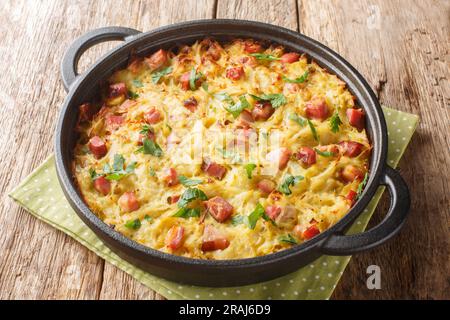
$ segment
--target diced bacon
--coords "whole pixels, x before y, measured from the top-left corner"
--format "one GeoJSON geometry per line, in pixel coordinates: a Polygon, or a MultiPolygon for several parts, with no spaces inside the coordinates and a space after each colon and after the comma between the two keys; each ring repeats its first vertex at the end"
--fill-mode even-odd
{"type": "Polygon", "coordinates": [[[181,226],[172,226],[169,230],[167,234],[165,239],[165,243],[167,247],[173,250],[177,250],[178,249],[182,246],[185,232],[183,227],[181,226]]]}
{"type": "Polygon", "coordinates": [[[355,157],[359,155],[362,151],[364,146],[361,144],[357,142],[351,141],[343,141],[337,144],[342,148],[342,149],[345,156],[351,157],[355,157]]]}
{"type": "Polygon", "coordinates": [[[116,84],[111,84],[109,87],[109,93],[108,97],[111,98],[115,98],[127,94],[127,89],[125,83],[114,83],[116,84]]]}
{"type": "Polygon", "coordinates": [[[213,226],[211,225],[205,225],[204,231],[203,234],[202,245],[201,247],[202,251],[209,251],[222,250],[226,249],[229,245],[230,244],[228,239],[218,230],[213,226]]]}
{"type": "Polygon", "coordinates": [[[266,160],[267,160],[273,163],[278,163],[278,167],[280,170],[284,169],[287,165],[288,162],[291,155],[291,151],[287,148],[283,147],[282,148],[276,149],[270,152],[266,155],[266,160]]]}
{"type": "Polygon", "coordinates": [[[246,40],[244,44],[244,51],[250,54],[255,53],[259,53],[263,51],[263,47],[259,43],[252,40],[246,40]]]}
{"type": "Polygon", "coordinates": [[[193,97],[191,97],[183,102],[184,106],[185,107],[191,112],[195,112],[197,108],[198,104],[198,103],[195,97],[191,96],[193,97]]]}
{"type": "Polygon", "coordinates": [[[281,62],[286,64],[295,62],[299,60],[300,56],[300,54],[293,52],[289,52],[291,53],[286,53],[281,56],[281,62]]]}
{"type": "Polygon", "coordinates": [[[296,83],[285,83],[283,89],[283,94],[286,95],[298,92],[300,89],[300,85],[296,83]]]}
{"type": "Polygon", "coordinates": [[[252,67],[250,68],[254,68],[259,65],[256,58],[252,56],[244,56],[239,59],[240,62],[247,66],[252,67]]]}
{"type": "Polygon", "coordinates": [[[307,118],[311,119],[315,119],[323,121],[324,120],[328,117],[329,113],[329,109],[325,100],[326,99],[320,98],[313,98],[312,100],[307,103],[306,102],[305,113],[307,118]]]}
{"type": "Polygon", "coordinates": [[[186,91],[190,89],[190,72],[187,72],[182,75],[181,75],[180,79],[180,83],[183,90],[187,90],[186,91]]]}
{"type": "Polygon", "coordinates": [[[124,113],[128,112],[128,109],[133,106],[137,104],[137,102],[133,100],[129,99],[126,99],[118,108],[117,112],[120,113],[124,113]]]}
{"type": "Polygon", "coordinates": [[[166,51],[162,49],[160,49],[149,57],[144,60],[148,67],[152,70],[156,70],[160,68],[165,65],[168,61],[168,56],[166,51]]]}
{"type": "Polygon", "coordinates": [[[296,154],[297,159],[305,166],[310,166],[316,163],[316,153],[312,148],[308,147],[301,147],[297,153],[296,154]]]}
{"type": "Polygon", "coordinates": [[[247,110],[243,110],[239,116],[239,119],[237,125],[238,128],[242,128],[247,129],[251,127],[251,123],[255,122],[254,121],[253,117],[251,112],[247,110]]]}
{"type": "Polygon", "coordinates": [[[171,195],[173,196],[169,196],[167,199],[167,201],[170,205],[171,204],[177,203],[181,196],[179,195],[171,195]]]}
{"type": "Polygon", "coordinates": [[[136,74],[141,70],[142,63],[142,59],[138,58],[133,58],[131,62],[129,64],[127,68],[131,73],[136,74]]]}
{"type": "Polygon", "coordinates": [[[111,184],[109,180],[108,180],[103,176],[99,177],[94,180],[94,188],[100,193],[104,195],[107,195],[111,190],[111,184]]]}
{"type": "Polygon", "coordinates": [[[359,131],[363,130],[365,126],[365,115],[363,110],[361,109],[347,109],[346,112],[347,117],[350,125],[354,127],[359,131]]]}
{"type": "Polygon", "coordinates": [[[221,197],[216,196],[204,202],[207,209],[210,214],[215,220],[219,222],[223,222],[227,220],[232,214],[234,209],[232,205],[224,199],[221,197]]]}
{"type": "Polygon", "coordinates": [[[103,157],[107,152],[107,148],[105,143],[100,137],[96,136],[95,136],[91,138],[89,142],[89,148],[92,153],[97,159],[103,157]]]}
{"type": "Polygon", "coordinates": [[[96,112],[95,107],[90,103],[85,103],[79,106],[79,117],[80,121],[88,121],[92,120],[96,112]]]}
{"type": "Polygon", "coordinates": [[[239,80],[244,74],[244,70],[242,66],[240,66],[238,67],[228,68],[226,71],[226,77],[233,80],[239,80]]]}
{"type": "Polygon", "coordinates": [[[314,237],[319,234],[320,234],[320,231],[316,225],[315,224],[305,229],[302,234],[303,239],[308,240],[314,237]]]}
{"type": "Polygon", "coordinates": [[[122,116],[118,115],[110,115],[106,117],[106,124],[107,130],[111,132],[116,130],[123,124],[124,120],[124,119],[122,116]]]}
{"type": "Polygon", "coordinates": [[[140,206],[138,201],[134,192],[125,192],[125,193],[121,195],[118,201],[119,206],[123,212],[130,212],[138,210],[140,206]]]}
{"type": "Polygon", "coordinates": [[[355,180],[359,180],[363,179],[364,175],[364,174],[363,170],[353,165],[346,165],[341,172],[341,178],[346,182],[352,182],[355,180]]]}
{"type": "Polygon", "coordinates": [[[263,179],[258,182],[257,186],[260,191],[266,194],[270,194],[275,188],[276,186],[274,182],[268,179],[263,179]]]}
{"type": "Polygon", "coordinates": [[[178,184],[179,183],[177,173],[175,169],[173,168],[169,168],[166,173],[165,177],[164,178],[165,183],[169,186],[173,186],[178,184]]]}
{"type": "Polygon", "coordinates": [[[278,206],[274,205],[270,205],[265,208],[265,212],[270,219],[274,221],[275,221],[280,214],[281,214],[282,208],[278,206]]]}
{"type": "Polygon", "coordinates": [[[279,228],[293,228],[294,225],[297,224],[298,219],[297,214],[297,209],[293,206],[287,205],[286,207],[282,208],[281,213],[279,213],[277,217],[275,218],[275,222],[279,228]]]}
{"type": "Polygon", "coordinates": [[[270,102],[266,101],[258,101],[252,110],[252,116],[255,121],[264,121],[270,118],[274,112],[275,110],[272,106],[270,102]]]}
{"type": "Polygon", "coordinates": [[[222,48],[221,47],[217,42],[213,41],[209,47],[205,55],[207,57],[213,60],[214,61],[220,60],[222,48]]]}
{"type": "Polygon", "coordinates": [[[154,106],[153,108],[149,110],[150,111],[144,113],[144,120],[149,124],[155,124],[161,121],[161,114],[154,106]]]}
{"type": "Polygon", "coordinates": [[[353,190],[349,190],[348,194],[346,196],[346,201],[347,199],[350,203],[352,207],[356,201],[356,199],[357,193],[354,191],[353,190]]]}
{"type": "Polygon", "coordinates": [[[202,170],[208,174],[210,176],[217,178],[218,180],[222,180],[225,175],[227,171],[225,167],[221,165],[211,161],[209,159],[205,159],[205,160],[202,165],[202,170]]]}
{"type": "Polygon", "coordinates": [[[330,152],[335,156],[339,154],[340,153],[340,149],[339,149],[338,145],[334,144],[329,144],[331,145],[327,145],[317,146],[317,149],[322,152],[330,152]]]}

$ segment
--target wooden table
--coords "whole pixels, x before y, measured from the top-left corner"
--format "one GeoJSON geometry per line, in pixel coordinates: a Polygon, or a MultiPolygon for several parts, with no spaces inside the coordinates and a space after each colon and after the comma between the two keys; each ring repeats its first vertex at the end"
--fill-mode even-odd
{"type": "MultiPolygon", "coordinates": [[[[399,236],[387,244],[370,252],[354,256],[333,295],[333,299],[400,298],[450,298],[449,207],[450,151],[449,82],[449,1],[418,0],[414,1],[348,0],[336,1],[320,0],[273,0],[243,1],[233,0],[133,1],[129,0],[53,1],[2,0],[0,11],[0,142],[1,157],[0,188],[2,196],[0,218],[0,298],[154,299],[163,298],[115,267],[104,261],[69,237],[32,217],[5,195],[51,153],[56,119],[65,95],[59,74],[59,64],[64,51],[74,39],[89,30],[102,26],[119,25],[147,31],[159,26],[181,21],[205,18],[232,18],[264,21],[301,32],[331,47],[351,62],[366,78],[382,103],[421,116],[419,127],[400,165],[400,169],[412,192],[412,206],[410,218],[399,236]],[[366,289],[366,268],[373,263],[381,267],[382,290],[366,289]],[[81,282],[74,284],[74,274],[81,275],[81,282]]],[[[116,43],[107,43],[89,50],[82,58],[81,71],[116,43]]],[[[374,224],[382,219],[387,203],[384,199],[373,219],[374,224]]]]}

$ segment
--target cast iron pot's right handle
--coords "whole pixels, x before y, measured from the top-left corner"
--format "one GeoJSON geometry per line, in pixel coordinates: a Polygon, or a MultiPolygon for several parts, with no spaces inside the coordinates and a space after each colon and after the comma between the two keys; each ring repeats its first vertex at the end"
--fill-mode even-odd
{"type": "Polygon", "coordinates": [[[381,179],[381,184],[386,185],[389,191],[391,198],[391,203],[387,214],[383,221],[375,227],[368,231],[352,235],[334,234],[324,242],[321,248],[322,253],[332,255],[349,255],[370,249],[380,245],[392,237],[400,230],[406,219],[410,206],[410,197],[408,188],[405,182],[397,171],[386,165],[385,171],[381,179]]]}
{"type": "Polygon", "coordinates": [[[82,54],[91,47],[99,43],[114,40],[125,40],[129,37],[140,33],[140,31],[134,29],[122,27],[105,27],[90,31],[75,40],[67,50],[63,58],[61,65],[61,74],[65,90],[68,91],[78,76],[77,69],[78,62],[82,54]]]}

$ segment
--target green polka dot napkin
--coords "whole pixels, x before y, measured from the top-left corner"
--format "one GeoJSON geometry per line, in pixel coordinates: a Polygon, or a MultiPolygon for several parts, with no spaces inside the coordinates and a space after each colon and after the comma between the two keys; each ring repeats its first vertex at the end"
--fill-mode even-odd
{"type": "MultiPolygon", "coordinates": [[[[56,176],[54,157],[50,156],[46,161],[33,172],[10,193],[11,197],[36,217],[69,235],[107,261],[128,273],[147,286],[169,299],[325,299],[329,298],[351,257],[341,257],[323,256],[312,263],[293,273],[274,280],[240,287],[213,288],[182,285],[159,278],[143,271],[132,265],[119,257],[106,247],[96,236],[78,217],[66,200],[61,189],[56,176]]],[[[418,121],[418,116],[383,107],[389,131],[389,141],[388,164],[395,168],[412,136],[418,121]]],[[[350,229],[349,233],[363,232],[384,190],[380,188],[369,205],[350,229]]]]}

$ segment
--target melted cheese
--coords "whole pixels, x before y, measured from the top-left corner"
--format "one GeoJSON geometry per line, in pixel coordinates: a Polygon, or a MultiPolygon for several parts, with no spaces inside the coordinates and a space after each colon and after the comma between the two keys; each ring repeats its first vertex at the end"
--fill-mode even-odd
{"type": "MultiPolygon", "coordinates": [[[[105,119],[101,111],[93,120],[80,125],[80,138],[74,152],[74,175],[86,203],[103,221],[125,235],[140,243],[158,250],[188,257],[206,259],[238,259],[265,255],[287,248],[292,244],[280,241],[280,237],[293,234],[292,226],[284,227],[259,218],[253,230],[244,223],[233,225],[230,220],[220,223],[207,214],[204,221],[196,217],[184,219],[172,216],[178,209],[177,204],[168,204],[168,197],[181,195],[187,188],[180,184],[169,187],[164,182],[165,171],[173,167],[179,175],[201,179],[203,183],[197,186],[210,198],[219,196],[227,200],[234,208],[233,216],[248,216],[259,202],[263,207],[274,204],[281,207],[295,206],[297,224],[306,228],[314,220],[321,232],[326,230],[344,216],[351,207],[345,197],[349,190],[356,190],[361,181],[346,184],[339,179],[339,172],[348,164],[367,169],[370,145],[364,130],[359,132],[348,123],[346,109],[354,107],[354,98],[341,80],[302,56],[299,61],[285,65],[278,61],[258,61],[256,67],[241,63],[241,58],[250,56],[244,50],[242,41],[225,44],[218,61],[206,59],[201,43],[192,44],[188,53],[170,55],[171,73],[165,76],[156,84],[152,82],[152,73],[143,62],[134,73],[128,69],[118,71],[109,79],[110,83],[124,82],[129,90],[139,95],[125,113],[120,108],[120,101],[109,101],[108,112],[123,115],[126,121],[116,130],[110,133],[106,130],[105,119]],[[285,82],[281,76],[293,79],[301,76],[310,69],[307,80],[296,93],[284,92],[287,103],[278,108],[268,120],[253,122],[254,135],[251,140],[252,152],[247,158],[234,149],[226,159],[221,151],[234,137],[238,121],[226,109],[229,103],[220,98],[220,94],[227,93],[236,101],[243,94],[252,106],[257,101],[248,94],[260,95],[283,92],[285,82]],[[265,159],[265,153],[278,146],[287,147],[294,152],[303,146],[314,147],[333,144],[350,139],[364,145],[365,152],[354,158],[344,156],[332,157],[317,156],[317,162],[309,167],[304,167],[293,157],[285,168],[268,173],[264,169],[270,166],[265,159]],[[331,132],[329,120],[311,120],[317,131],[319,142],[315,140],[308,125],[302,127],[288,117],[294,113],[305,118],[304,105],[314,97],[325,98],[331,114],[337,112],[342,122],[338,132],[331,132]],[[122,154],[126,165],[136,161],[135,171],[117,181],[111,181],[112,191],[104,197],[95,190],[89,171],[102,172],[104,164],[112,164],[115,154],[122,154]],[[162,121],[153,125],[156,143],[164,150],[161,157],[137,152],[137,141],[144,122],[143,113],[154,107],[162,114],[162,121]],[[226,249],[207,252],[201,251],[202,235],[205,224],[212,224],[228,238],[230,245],[226,249]],[[305,178],[291,187],[292,195],[276,193],[266,196],[256,186],[257,182],[267,176],[279,186],[286,174],[305,178]],[[206,86],[186,91],[180,87],[179,78],[183,73],[190,72],[193,67],[204,74],[206,86]],[[182,247],[174,251],[167,248],[165,242],[166,233],[174,225],[184,226],[185,234],[182,247]],[[211,178],[200,168],[204,157],[225,165],[228,171],[222,180],[211,178]],[[137,210],[127,213],[121,212],[117,199],[126,191],[134,191],[141,207],[137,210]],[[108,153],[98,160],[88,150],[88,139],[96,134],[106,141],[108,153]],[[226,68],[243,64],[245,75],[239,81],[226,78],[226,68]],[[198,101],[197,109],[192,113],[182,103],[192,97],[198,101]],[[243,165],[251,162],[257,165],[252,178],[248,178],[243,165]],[[135,219],[141,220],[141,226],[136,229],[125,227],[126,222],[135,219]]],[[[279,56],[284,52],[282,47],[270,47],[263,53],[279,56]]],[[[294,236],[299,243],[304,240],[294,236]]]]}

